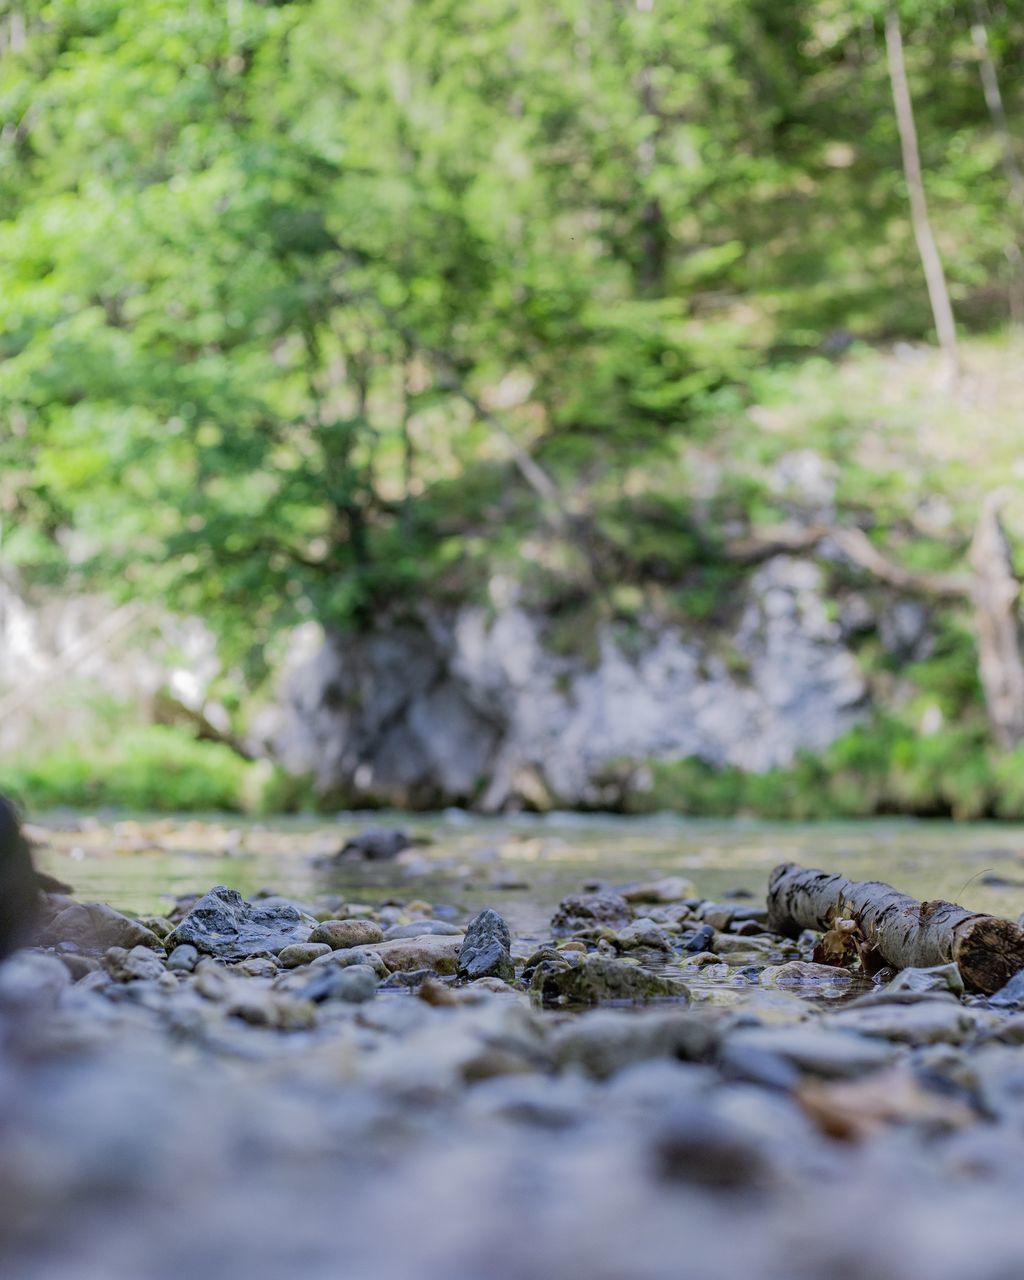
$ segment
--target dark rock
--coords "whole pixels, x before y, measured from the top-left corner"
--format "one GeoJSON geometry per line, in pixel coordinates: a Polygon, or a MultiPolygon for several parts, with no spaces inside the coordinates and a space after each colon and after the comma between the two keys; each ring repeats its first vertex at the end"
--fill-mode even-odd
{"type": "Polygon", "coordinates": [[[458,976],[472,980],[487,976],[495,976],[509,982],[514,979],[515,973],[510,951],[512,938],[506,922],[497,912],[488,908],[481,912],[469,923],[459,956],[458,965],[458,976]]]}
{"type": "Polygon", "coordinates": [[[587,957],[576,964],[558,968],[543,964],[536,969],[530,988],[543,1003],[597,1004],[606,1001],[642,1002],[653,999],[668,998],[688,1000],[690,991],[681,980],[649,972],[626,962],[596,957],[587,957]]]}
{"type": "Polygon", "coordinates": [[[629,904],[620,894],[609,891],[570,895],[562,900],[552,920],[552,929],[559,934],[603,925],[613,928],[621,928],[632,920],[633,914],[629,904]]]}
{"type": "Polygon", "coordinates": [[[8,954],[26,939],[33,923],[38,901],[38,883],[33,868],[28,845],[21,833],[16,813],[9,801],[0,796],[0,958],[8,954]]]}
{"type": "Polygon", "coordinates": [[[269,907],[256,906],[245,901],[238,892],[223,886],[217,886],[201,898],[192,908],[170,936],[167,942],[173,947],[187,942],[202,952],[226,959],[242,959],[261,952],[276,954],[290,944],[307,941],[315,922],[288,904],[269,907]]]}
{"type": "Polygon", "coordinates": [[[79,903],[66,899],[59,895],[49,895],[43,902],[43,911],[51,915],[39,931],[38,940],[42,945],[54,946],[69,942],[75,943],[84,954],[101,955],[111,947],[122,947],[127,950],[139,945],[162,953],[164,945],[155,934],[139,922],[102,903],[79,903]]]}
{"type": "Polygon", "coordinates": [[[684,944],[684,951],[694,954],[712,950],[715,934],[714,928],[708,924],[704,924],[691,935],[684,944]]]}
{"type": "Polygon", "coordinates": [[[381,861],[393,859],[414,843],[406,831],[398,828],[367,828],[347,840],[337,856],[340,859],[362,859],[372,861],[381,861]]]}

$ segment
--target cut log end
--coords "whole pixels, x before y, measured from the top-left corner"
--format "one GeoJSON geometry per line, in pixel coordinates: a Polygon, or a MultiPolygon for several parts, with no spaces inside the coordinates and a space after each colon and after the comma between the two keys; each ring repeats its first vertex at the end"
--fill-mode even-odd
{"type": "Polygon", "coordinates": [[[997,991],[1024,967],[1024,930],[1011,922],[993,917],[979,917],[962,934],[955,947],[954,957],[967,987],[983,994],[990,995],[997,991]]]}

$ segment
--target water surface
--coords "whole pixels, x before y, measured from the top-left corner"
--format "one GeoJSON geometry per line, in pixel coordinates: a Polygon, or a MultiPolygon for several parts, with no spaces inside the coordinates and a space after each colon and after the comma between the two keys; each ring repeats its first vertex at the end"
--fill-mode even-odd
{"type": "Polygon", "coordinates": [[[880,878],[919,898],[947,897],[973,909],[1016,918],[1024,909],[1024,826],[902,820],[804,824],[685,819],[669,815],[638,818],[566,814],[485,818],[458,812],[435,815],[359,814],[253,820],[221,816],[134,817],[56,813],[37,817],[31,827],[40,866],[72,884],[78,896],[139,913],[165,913],[177,895],[204,891],[216,884],[226,884],[248,895],[265,888],[301,899],[332,890],[352,901],[376,902],[422,897],[466,914],[487,903],[501,910],[517,933],[541,932],[559,898],[588,882],[622,885],[672,874],[692,879],[701,897],[717,899],[741,890],[763,900],[768,873],[778,861],[792,861],[836,871],[852,878],[880,878]],[[395,863],[323,865],[348,837],[368,825],[401,825],[424,842],[395,863]]]}

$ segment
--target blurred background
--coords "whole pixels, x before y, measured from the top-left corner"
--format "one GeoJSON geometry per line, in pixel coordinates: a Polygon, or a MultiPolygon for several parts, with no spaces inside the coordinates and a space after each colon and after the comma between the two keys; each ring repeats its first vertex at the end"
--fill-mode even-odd
{"type": "Polygon", "coordinates": [[[674,810],[695,815],[1024,817],[1024,680],[1015,561],[1023,532],[1024,414],[1024,12],[1013,3],[846,0],[461,0],[294,0],[64,0],[0,5],[0,784],[30,805],[268,812],[382,805],[412,808],[674,810]]]}

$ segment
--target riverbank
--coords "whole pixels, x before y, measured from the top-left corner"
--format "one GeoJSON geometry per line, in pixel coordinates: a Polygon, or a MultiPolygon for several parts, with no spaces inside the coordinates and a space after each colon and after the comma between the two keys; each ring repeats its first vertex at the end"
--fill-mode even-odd
{"type": "Polygon", "coordinates": [[[905,1280],[906,1275],[999,1280],[1024,1265],[1014,1214],[1024,1170],[1019,1141],[1022,1020],[1013,1001],[961,995],[954,970],[886,975],[874,982],[807,962],[811,938],[794,942],[766,933],[761,902],[744,896],[711,903],[679,876],[614,889],[585,887],[563,899],[540,939],[506,934],[494,913],[469,920],[397,884],[386,902],[328,893],[298,903],[268,895],[249,903],[228,891],[182,897],[163,916],[137,920],[48,898],[42,951],[23,952],[0,968],[0,1121],[4,1135],[0,1257],[18,1277],[255,1277],[334,1272],[387,1277],[546,1280],[553,1274],[652,1278],[710,1269],[765,1280],[905,1280]]]}

